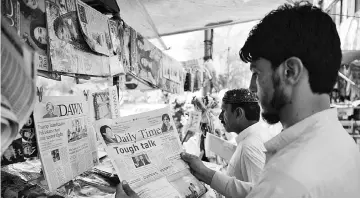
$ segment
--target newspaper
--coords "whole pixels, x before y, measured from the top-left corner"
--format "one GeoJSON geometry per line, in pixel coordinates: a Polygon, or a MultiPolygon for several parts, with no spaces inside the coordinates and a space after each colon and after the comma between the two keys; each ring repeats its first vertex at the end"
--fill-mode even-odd
{"type": "Polygon", "coordinates": [[[168,198],[185,197],[199,197],[207,191],[204,185],[191,174],[188,166],[180,157],[180,153],[183,152],[175,125],[172,118],[168,107],[139,114],[119,118],[114,120],[108,119],[99,120],[94,125],[97,132],[103,138],[102,140],[106,146],[106,150],[113,162],[116,171],[121,181],[125,179],[140,197],[164,197],[168,198]]]}
{"type": "Polygon", "coordinates": [[[81,1],[77,0],[76,2],[77,6],[77,11],[79,19],[81,30],[84,35],[85,40],[91,49],[96,52],[109,56],[112,52],[112,44],[110,36],[109,27],[109,18],[93,8],[81,1]]]}
{"type": "Polygon", "coordinates": [[[47,71],[51,71],[51,68],[48,62],[47,53],[47,49],[48,45],[47,36],[45,9],[45,5],[44,1],[36,1],[36,3],[32,4],[23,0],[1,0],[2,4],[1,11],[3,18],[10,23],[8,23],[9,27],[13,28],[20,37],[27,45],[31,47],[39,53],[34,57],[34,61],[36,69],[41,70],[47,71]]]}
{"type": "Polygon", "coordinates": [[[1,147],[2,153],[17,135],[19,130],[27,121],[34,107],[36,96],[36,89],[35,85],[36,77],[36,69],[33,63],[34,58],[37,54],[30,50],[20,39],[13,29],[9,28],[9,24],[3,17],[1,20],[1,120],[2,134],[1,147]]]}
{"type": "Polygon", "coordinates": [[[99,163],[98,159],[95,132],[89,121],[87,101],[82,97],[71,96],[61,97],[52,97],[44,96],[42,101],[36,104],[34,115],[36,127],[36,136],[41,159],[45,175],[50,191],[54,190],[83,172],[88,170],[99,163]]]}
{"type": "Polygon", "coordinates": [[[109,57],[96,54],[89,47],[83,36],[79,23],[76,7],[76,0],[59,1],[51,0],[46,0],[46,9],[49,44],[50,48],[49,53],[52,65],[54,71],[98,76],[106,76],[110,74],[109,67],[110,61],[109,57]]]}
{"type": "Polygon", "coordinates": [[[235,153],[237,146],[233,144],[228,141],[222,139],[210,133],[207,134],[208,140],[209,150],[213,152],[223,158],[227,161],[229,162],[233,154],[235,153]]]}

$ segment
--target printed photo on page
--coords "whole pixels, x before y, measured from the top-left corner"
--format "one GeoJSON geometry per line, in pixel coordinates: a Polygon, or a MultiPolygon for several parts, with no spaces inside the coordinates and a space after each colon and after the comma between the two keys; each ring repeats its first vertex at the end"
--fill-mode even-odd
{"type": "Polygon", "coordinates": [[[164,197],[168,198],[183,197],[199,197],[204,194],[207,190],[204,185],[191,174],[188,166],[180,157],[180,153],[183,151],[176,128],[168,107],[138,114],[114,119],[103,119],[95,122],[94,128],[106,146],[105,148],[114,165],[116,171],[120,179],[128,181],[131,187],[142,197],[164,197]]]}
{"type": "Polygon", "coordinates": [[[36,137],[44,172],[50,191],[54,190],[80,174],[88,170],[99,163],[98,159],[95,132],[89,121],[88,113],[89,114],[87,102],[84,97],[71,96],[61,97],[57,96],[51,97],[44,96],[41,102],[36,103],[34,113],[36,132],[36,137]]]}

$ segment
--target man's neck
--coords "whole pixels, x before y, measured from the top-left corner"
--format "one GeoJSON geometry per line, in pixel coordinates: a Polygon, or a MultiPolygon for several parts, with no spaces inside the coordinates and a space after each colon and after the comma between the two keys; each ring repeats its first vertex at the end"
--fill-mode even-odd
{"type": "Polygon", "coordinates": [[[239,134],[249,127],[258,122],[256,121],[246,121],[245,125],[242,126],[238,128],[238,130],[234,133],[239,134]]]}
{"type": "Polygon", "coordinates": [[[303,97],[305,96],[295,98],[281,110],[280,115],[280,121],[282,124],[284,129],[285,129],[295,124],[312,115],[322,111],[330,108],[330,103],[329,96],[325,94],[321,94],[323,95],[313,95],[309,97],[303,97]]]}

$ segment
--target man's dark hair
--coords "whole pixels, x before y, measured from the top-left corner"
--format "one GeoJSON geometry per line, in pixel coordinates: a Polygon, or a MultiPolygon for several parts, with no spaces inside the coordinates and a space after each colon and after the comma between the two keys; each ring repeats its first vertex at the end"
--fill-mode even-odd
{"type": "Polygon", "coordinates": [[[256,102],[244,102],[246,103],[229,104],[231,107],[231,111],[233,112],[238,108],[240,107],[241,108],[244,110],[246,119],[250,121],[259,121],[260,117],[260,107],[258,103],[256,102]]]}
{"type": "Polygon", "coordinates": [[[319,94],[330,93],[335,84],[337,77],[337,73],[340,67],[342,56],[339,36],[337,32],[336,26],[331,17],[320,9],[307,2],[298,2],[293,5],[285,4],[267,14],[250,32],[246,42],[239,53],[243,62],[252,62],[262,58],[269,60],[274,70],[283,62],[287,59],[293,56],[299,58],[309,73],[309,82],[312,92],[319,94]]]}

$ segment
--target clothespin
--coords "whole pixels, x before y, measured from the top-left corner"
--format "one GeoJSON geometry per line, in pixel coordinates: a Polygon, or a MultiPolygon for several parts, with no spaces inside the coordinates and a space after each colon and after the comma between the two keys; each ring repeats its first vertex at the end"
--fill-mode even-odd
{"type": "Polygon", "coordinates": [[[88,98],[89,90],[84,91],[86,90],[83,91],[83,92],[86,99],[87,102],[88,100],[88,98]]]}
{"type": "Polygon", "coordinates": [[[39,102],[42,102],[43,92],[43,87],[39,87],[41,88],[37,87],[37,94],[39,97],[39,102]]]}

